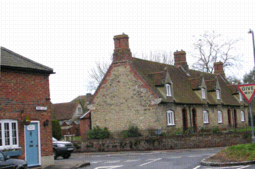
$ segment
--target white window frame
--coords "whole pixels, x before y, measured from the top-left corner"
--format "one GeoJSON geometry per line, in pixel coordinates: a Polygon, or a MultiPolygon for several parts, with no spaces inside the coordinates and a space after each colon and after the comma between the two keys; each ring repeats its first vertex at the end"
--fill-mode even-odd
{"type": "Polygon", "coordinates": [[[0,124],[1,130],[0,135],[2,136],[0,136],[2,140],[2,145],[0,145],[0,149],[9,149],[18,148],[19,146],[19,141],[18,128],[18,124],[17,120],[7,119],[3,119],[5,120],[0,120],[0,124]],[[6,140],[7,142],[6,138],[7,139],[5,134],[8,133],[9,135],[9,145],[6,145],[6,140]],[[16,126],[16,135],[12,135],[14,134],[13,132],[14,130],[12,124],[15,124],[16,126]],[[5,124],[8,125],[9,125],[9,130],[7,133],[5,129],[5,124]],[[14,143],[14,140],[13,140],[16,136],[16,143],[14,143]]]}
{"type": "Polygon", "coordinates": [[[165,84],[166,90],[166,96],[172,96],[171,89],[171,85],[169,84],[165,84]]]}
{"type": "Polygon", "coordinates": [[[222,111],[218,111],[218,123],[223,123],[223,119],[221,118],[223,118],[222,113],[222,111]]]}
{"type": "Polygon", "coordinates": [[[167,124],[168,126],[175,125],[174,112],[172,110],[168,110],[167,113],[167,124]]]}
{"type": "Polygon", "coordinates": [[[204,110],[206,111],[203,111],[203,122],[206,124],[210,123],[209,122],[209,115],[208,111],[204,110]]]}
{"type": "Polygon", "coordinates": [[[239,113],[241,113],[241,121],[244,122],[245,120],[245,114],[243,110],[239,113]]]}
{"type": "Polygon", "coordinates": [[[220,90],[216,90],[216,94],[218,101],[220,98],[220,90]]]}
{"type": "Polygon", "coordinates": [[[242,95],[240,91],[239,93],[239,100],[242,101],[243,101],[242,95]]]}
{"type": "Polygon", "coordinates": [[[202,99],[205,99],[205,88],[203,88],[201,89],[202,99]]]}

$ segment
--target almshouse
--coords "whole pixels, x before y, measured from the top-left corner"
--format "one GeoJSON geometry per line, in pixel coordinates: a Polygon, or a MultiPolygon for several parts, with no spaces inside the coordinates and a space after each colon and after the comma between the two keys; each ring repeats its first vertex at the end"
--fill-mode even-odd
{"type": "Polygon", "coordinates": [[[43,167],[54,164],[52,141],[50,96],[49,87],[49,75],[53,73],[53,69],[40,64],[0,46],[0,63],[1,67],[0,72],[0,149],[6,152],[11,150],[12,156],[18,156],[18,158],[26,160],[29,166],[41,166],[43,167]],[[20,154],[14,154],[14,152],[23,152],[20,154]]]}
{"type": "Polygon", "coordinates": [[[119,131],[127,129],[131,125],[138,126],[139,130],[156,129],[165,130],[170,132],[180,128],[184,131],[191,129],[197,131],[203,128],[211,128],[216,127],[221,128],[236,127],[243,127],[248,125],[248,110],[242,97],[239,93],[236,86],[230,84],[225,77],[222,62],[214,63],[215,69],[214,74],[206,73],[190,69],[186,61],[186,52],[177,50],[174,54],[174,65],[171,65],[144,60],[132,57],[129,47],[128,36],[124,34],[113,37],[115,47],[113,55],[113,61],[106,74],[96,91],[90,107],[91,112],[92,126],[108,127],[110,131],[119,131]]]}

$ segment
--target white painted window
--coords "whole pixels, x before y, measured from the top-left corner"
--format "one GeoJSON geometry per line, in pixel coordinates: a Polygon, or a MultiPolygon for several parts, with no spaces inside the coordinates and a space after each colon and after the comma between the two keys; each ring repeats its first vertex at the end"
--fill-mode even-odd
{"type": "Polygon", "coordinates": [[[9,119],[7,120],[0,120],[0,149],[6,149],[17,148],[18,146],[18,125],[17,120],[13,120],[9,119]]]}
{"type": "Polygon", "coordinates": [[[218,111],[218,123],[222,123],[223,122],[222,117],[222,112],[220,111],[218,111]]]}
{"type": "Polygon", "coordinates": [[[242,95],[239,91],[239,100],[242,101],[243,101],[242,95]]]}
{"type": "Polygon", "coordinates": [[[167,113],[167,125],[175,125],[174,114],[174,112],[170,110],[168,110],[167,113]]]}
{"type": "Polygon", "coordinates": [[[205,99],[205,89],[203,87],[201,90],[202,94],[202,98],[205,99]]]}
{"type": "Polygon", "coordinates": [[[171,85],[169,84],[167,84],[165,85],[166,89],[166,96],[172,96],[171,91],[171,85]]]}
{"type": "Polygon", "coordinates": [[[209,116],[208,111],[203,111],[203,122],[205,123],[209,123],[209,116]]]}
{"type": "Polygon", "coordinates": [[[245,121],[245,115],[244,111],[241,111],[241,120],[242,122],[245,121]]]}
{"type": "Polygon", "coordinates": [[[218,90],[216,90],[216,94],[218,101],[220,98],[220,91],[218,90]]]}

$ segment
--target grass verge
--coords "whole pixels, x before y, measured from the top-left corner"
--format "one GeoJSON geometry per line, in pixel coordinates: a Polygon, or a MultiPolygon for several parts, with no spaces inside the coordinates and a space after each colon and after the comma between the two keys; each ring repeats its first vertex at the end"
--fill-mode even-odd
{"type": "Polygon", "coordinates": [[[251,161],[255,160],[255,143],[251,144],[241,144],[233,146],[231,146],[221,151],[215,155],[207,159],[206,161],[217,162],[223,162],[221,163],[228,162],[238,162],[251,161]]]}

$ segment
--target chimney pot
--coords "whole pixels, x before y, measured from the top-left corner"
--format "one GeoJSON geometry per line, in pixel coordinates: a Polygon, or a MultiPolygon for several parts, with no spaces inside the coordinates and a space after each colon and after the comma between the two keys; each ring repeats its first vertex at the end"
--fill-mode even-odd
{"type": "Polygon", "coordinates": [[[126,60],[130,60],[132,57],[129,47],[129,41],[128,41],[129,39],[128,35],[127,35],[123,33],[124,34],[114,36],[114,48],[115,46],[113,56],[113,62],[126,60]]]}
{"type": "Polygon", "coordinates": [[[215,75],[220,74],[224,77],[225,77],[225,75],[223,67],[223,63],[221,62],[215,62],[214,65],[214,74],[217,74],[215,75]]]}

